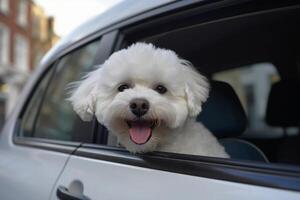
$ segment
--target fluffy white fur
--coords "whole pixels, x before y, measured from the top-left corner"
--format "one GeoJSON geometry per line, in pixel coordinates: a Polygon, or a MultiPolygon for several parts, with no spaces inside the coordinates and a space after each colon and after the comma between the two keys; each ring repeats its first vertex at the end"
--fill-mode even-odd
{"type": "Polygon", "coordinates": [[[77,88],[73,92],[70,99],[74,109],[84,121],[90,121],[94,114],[98,121],[106,126],[111,133],[117,136],[119,143],[131,152],[135,153],[150,152],[155,150],[160,151],[228,158],[229,156],[211,133],[200,123],[195,121],[195,117],[200,113],[203,102],[208,98],[209,86],[207,79],[196,71],[188,61],[180,59],[174,51],[158,48],[150,44],[140,43],[136,43],[127,48],[114,53],[96,70],[90,73],[79,83],[77,88]],[[130,101],[137,98],[143,98],[148,100],[150,107],[148,111],[142,118],[145,120],[157,120],[157,125],[152,131],[152,137],[144,144],[140,145],[133,142],[130,138],[127,120],[135,120],[136,116],[131,111],[129,107],[130,101]],[[159,84],[164,85],[167,89],[166,94],[161,94],[153,89],[159,84]],[[124,83],[128,84],[131,87],[121,92],[118,91],[118,87],[124,83]]]}

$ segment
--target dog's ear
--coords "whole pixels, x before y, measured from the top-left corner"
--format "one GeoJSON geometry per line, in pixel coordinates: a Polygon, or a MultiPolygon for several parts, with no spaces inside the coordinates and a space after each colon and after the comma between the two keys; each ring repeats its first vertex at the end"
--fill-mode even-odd
{"type": "Polygon", "coordinates": [[[202,104],[207,100],[209,91],[209,83],[206,77],[205,77],[195,70],[191,63],[190,62],[185,60],[181,60],[181,64],[183,65],[184,74],[185,78],[185,92],[186,96],[189,115],[191,117],[195,117],[201,112],[202,108],[202,104]]]}
{"type": "Polygon", "coordinates": [[[101,68],[98,69],[89,73],[84,77],[82,81],[71,83],[71,87],[73,88],[71,92],[71,96],[68,99],[71,103],[75,112],[78,114],[83,121],[91,121],[95,112],[96,101],[98,88],[97,87],[99,81],[98,79],[101,72],[101,68]]]}

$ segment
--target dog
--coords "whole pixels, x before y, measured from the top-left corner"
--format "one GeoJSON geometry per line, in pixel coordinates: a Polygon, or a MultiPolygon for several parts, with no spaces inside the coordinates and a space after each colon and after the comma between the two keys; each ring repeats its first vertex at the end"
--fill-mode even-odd
{"type": "Polygon", "coordinates": [[[107,127],[110,133],[117,136],[118,142],[128,150],[133,153],[143,153],[155,151],[159,151],[215,157],[230,158],[224,148],[203,124],[196,122],[196,117],[201,111],[202,105],[208,97],[209,89],[209,85],[208,80],[194,69],[191,63],[178,57],[174,51],[155,47],[154,45],[143,43],[135,43],[127,48],[114,53],[98,68],[90,73],[78,82],[69,99],[76,113],[85,121],[91,121],[94,115],[100,123],[107,127]]]}

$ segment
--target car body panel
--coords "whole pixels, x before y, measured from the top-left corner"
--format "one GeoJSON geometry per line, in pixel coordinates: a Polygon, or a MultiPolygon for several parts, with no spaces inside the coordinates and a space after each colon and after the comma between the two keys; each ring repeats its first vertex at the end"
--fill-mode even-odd
{"type": "MultiPolygon", "coordinates": [[[[91,199],[129,199],[133,200],[171,199],[177,200],[187,199],[191,200],[195,199],[220,199],[224,200],[239,199],[247,200],[258,199],[276,199],[295,200],[300,198],[300,194],[297,192],[270,188],[219,180],[180,174],[134,166],[92,159],[76,156],[72,156],[69,161],[61,177],[56,186],[63,186],[68,187],[73,180],[80,180],[84,187],[84,194],[91,199]]],[[[56,195],[54,190],[51,199],[53,200],[57,199],[56,195]]]]}
{"type": "Polygon", "coordinates": [[[37,200],[48,199],[55,183],[61,172],[62,171],[69,156],[67,154],[45,150],[29,147],[12,145],[9,147],[4,147],[0,145],[0,186],[1,184],[0,191],[1,199],[9,200],[24,199],[37,200]]]}
{"type": "MultiPolygon", "coordinates": [[[[42,148],[35,148],[22,145],[16,139],[16,135],[18,130],[19,118],[20,114],[24,108],[36,83],[40,78],[46,68],[38,68],[33,74],[20,94],[19,99],[13,111],[6,121],[6,122],[0,134],[0,191],[1,199],[11,200],[20,199],[28,199],[35,200],[48,199],[55,183],[67,161],[71,152],[73,152],[78,144],[73,144],[67,147],[61,146],[64,152],[64,153],[46,150],[42,148]]],[[[38,140],[34,143],[39,144],[38,140]]],[[[42,147],[45,145],[41,144],[40,146],[42,147]]]]}
{"type": "MultiPolygon", "coordinates": [[[[0,191],[1,199],[11,200],[22,199],[28,199],[35,200],[48,199],[55,183],[67,161],[69,154],[50,151],[37,148],[26,147],[15,143],[14,138],[18,122],[18,116],[26,100],[34,83],[39,76],[40,72],[36,71],[34,78],[27,85],[23,91],[20,99],[14,111],[7,121],[0,135],[0,191]]],[[[69,146],[67,151],[71,152],[74,151],[76,147],[69,146]]]]}

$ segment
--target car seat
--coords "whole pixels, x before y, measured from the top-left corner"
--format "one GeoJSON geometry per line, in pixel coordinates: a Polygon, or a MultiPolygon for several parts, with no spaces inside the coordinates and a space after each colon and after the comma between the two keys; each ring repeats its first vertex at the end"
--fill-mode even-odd
{"type": "Polygon", "coordinates": [[[278,150],[277,157],[277,162],[281,162],[295,164],[300,164],[300,150],[299,146],[300,142],[300,105],[299,107],[300,99],[300,95],[299,91],[300,85],[300,81],[291,79],[292,80],[283,80],[272,85],[268,101],[266,113],[266,121],[268,125],[275,127],[279,127],[283,128],[284,132],[283,138],[278,150]],[[298,133],[291,136],[287,134],[287,128],[292,127],[298,128],[298,133]]]}
{"type": "Polygon", "coordinates": [[[268,162],[268,160],[262,151],[253,144],[245,140],[234,138],[239,136],[245,131],[247,124],[247,120],[245,112],[237,96],[232,87],[228,84],[224,82],[220,81],[212,81],[210,93],[207,102],[203,104],[203,108],[202,111],[197,118],[197,120],[203,123],[218,139],[220,143],[224,146],[226,151],[232,159],[244,160],[259,161],[268,162]]]}

